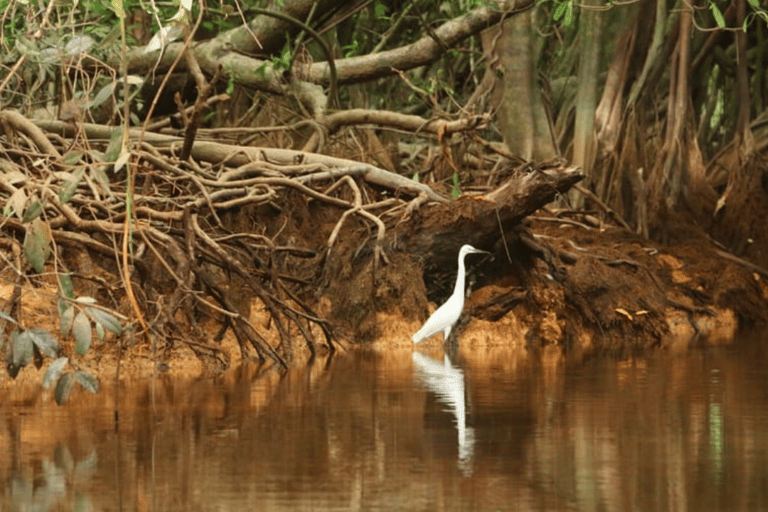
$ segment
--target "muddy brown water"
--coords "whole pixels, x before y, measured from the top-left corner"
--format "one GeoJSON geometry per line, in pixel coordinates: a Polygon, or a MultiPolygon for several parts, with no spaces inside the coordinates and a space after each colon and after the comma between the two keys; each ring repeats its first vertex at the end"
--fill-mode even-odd
{"type": "Polygon", "coordinates": [[[385,353],[350,352],[281,373],[248,365],[219,379],[204,378],[182,383],[160,378],[124,384],[118,392],[106,381],[100,395],[74,394],[69,404],[58,408],[47,393],[12,391],[0,403],[0,510],[202,510],[519,510],[548,511],[571,510],[768,510],[768,354],[732,346],[626,358],[595,357],[578,361],[559,356],[486,349],[481,364],[459,353],[451,362],[432,352],[398,350],[385,353]]]}

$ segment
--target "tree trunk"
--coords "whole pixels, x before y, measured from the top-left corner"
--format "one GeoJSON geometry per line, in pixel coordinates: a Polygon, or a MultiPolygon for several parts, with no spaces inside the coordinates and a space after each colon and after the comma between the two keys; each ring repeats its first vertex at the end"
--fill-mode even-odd
{"type": "Polygon", "coordinates": [[[510,152],[526,160],[539,162],[548,160],[558,156],[550,126],[550,121],[543,103],[540,87],[537,79],[536,62],[532,31],[532,10],[504,20],[501,25],[485,31],[482,37],[484,51],[490,60],[503,75],[502,79],[495,82],[492,94],[492,103],[498,112],[496,123],[510,152]]]}

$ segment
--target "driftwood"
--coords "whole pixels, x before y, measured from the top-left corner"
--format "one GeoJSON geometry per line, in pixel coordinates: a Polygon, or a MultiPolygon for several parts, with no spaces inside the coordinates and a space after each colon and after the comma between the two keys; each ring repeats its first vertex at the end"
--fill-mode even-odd
{"type": "Polygon", "coordinates": [[[516,172],[499,187],[488,194],[464,197],[454,202],[428,205],[420,210],[407,222],[400,223],[390,231],[390,243],[413,254],[419,255],[425,262],[425,267],[443,268],[454,272],[456,255],[463,244],[469,244],[479,248],[492,249],[500,244],[511,242],[513,232],[523,219],[554,200],[557,196],[566,192],[585,177],[578,167],[555,167],[516,172]]]}

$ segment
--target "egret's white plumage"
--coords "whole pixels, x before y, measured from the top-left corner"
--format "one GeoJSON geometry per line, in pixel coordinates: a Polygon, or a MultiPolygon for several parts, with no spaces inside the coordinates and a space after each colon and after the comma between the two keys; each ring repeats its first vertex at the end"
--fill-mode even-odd
{"type": "Polygon", "coordinates": [[[465,245],[460,248],[458,259],[458,272],[454,292],[448,300],[434,312],[422,327],[413,335],[412,339],[413,343],[418,343],[440,332],[444,332],[444,340],[448,340],[452,328],[461,315],[463,309],[465,296],[465,270],[464,259],[466,255],[473,253],[488,253],[475,248],[469,245],[465,245]]]}

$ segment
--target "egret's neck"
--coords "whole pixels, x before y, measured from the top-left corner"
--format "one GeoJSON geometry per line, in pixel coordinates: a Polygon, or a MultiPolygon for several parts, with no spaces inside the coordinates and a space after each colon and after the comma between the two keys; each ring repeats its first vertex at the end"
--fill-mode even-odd
{"type": "Polygon", "coordinates": [[[453,295],[462,297],[462,303],[464,298],[465,292],[465,273],[464,258],[460,257],[458,261],[458,271],[457,278],[453,295]]]}

